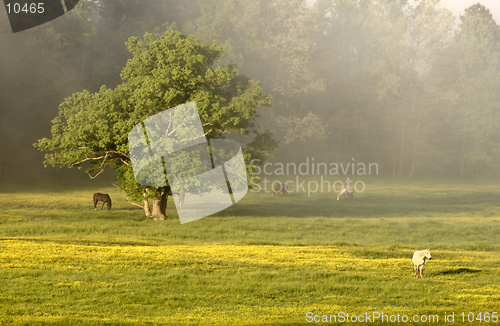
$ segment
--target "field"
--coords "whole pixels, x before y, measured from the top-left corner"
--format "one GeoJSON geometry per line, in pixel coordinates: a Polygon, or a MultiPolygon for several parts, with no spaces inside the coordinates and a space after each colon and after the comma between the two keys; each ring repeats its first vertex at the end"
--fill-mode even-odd
{"type": "Polygon", "coordinates": [[[358,318],[369,318],[365,324],[387,324],[387,320],[399,318],[401,324],[411,324],[414,317],[427,325],[456,324],[469,324],[472,317],[476,324],[499,324],[500,302],[500,184],[491,181],[431,180],[404,180],[368,178],[365,193],[357,194],[352,202],[336,202],[334,193],[291,193],[288,198],[274,198],[268,193],[249,193],[236,205],[213,216],[180,225],[173,205],[168,208],[170,219],[157,222],[145,219],[141,210],[127,203],[119,191],[108,182],[90,181],[75,183],[71,186],[49,182],[27,186],[12,183],[0,184],[0,324],[121,325],[189,324],[210,325],[309,325],[334,315],[338,318],[337,324],[343,324],[341,317],[348,313],[352,324],[360,324],[358,318]],[[433,259],[425,264],[423,279],[414,279],[411,258],[413,251],[431,247],[433,259]],[[97,191],[109,193],[114,201],[112,211],[93,211],[92,194],[97,191]],[[445,316],[456,321],[445,323],[445,316]]]}

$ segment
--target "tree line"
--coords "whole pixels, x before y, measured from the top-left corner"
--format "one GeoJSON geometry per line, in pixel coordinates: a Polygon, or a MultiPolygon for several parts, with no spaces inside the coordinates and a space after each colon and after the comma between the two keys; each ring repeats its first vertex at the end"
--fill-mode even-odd
{"type": "Polygon", "coordinates": [[[477,4],[465,9],[457,25],[451,12],[441,6],[438,0],[407,1],[403,0],[319,0],[315,1],[291,0],[216,0],[194,1],[162,0],[129,0],[107,1],[83,1],[70,13],[52,22],[22,33],[9,34],[5,13],[0,14],[1,89],[2,151],[17,159],[1,158],[4,165],[38,155],[29,148],[36,140],[47,135],[58,106],[69,94],[86,89],[91,93],[99,91],[103,84],[112,89],[121,83],[120,72],[132,56],[124,45],[130,36],[142,36],[147,32],[157,36],[169,29],[197,35],[204,41],[218,40],[226,49],[213,66],[235,64],[242,74],[261,82],[263,94],[272,94],[272,105],[259,108],[256,125],[259,132],[272,131],[280,147],[274,152],[275,160],[283,162],[302,162],[306,156],[325,162],[378,162],[382,175],[409,177],[499,177],[500,156],[498,123],[500,106],[499,91],[499,28],[487,7],[477,4]]]}
{"type": "Polygon", "coordinates": [[[440,5],[439,0],[404,1],[320,0],[313,3],[299,0],[265,0],[248,2],[235,0],[204,1],[200,16],[192,25],[192,30],[208,39],[218,39],[228,46],[227,60],[237,62],[243,71],[262,81],[264,89],[274,96],[273,106],[262,111],[261,127],[273,130],[281,143],[276,158],[285,161],[300,161],[309,156],[328,162],[348,162],[354,157],[357,161],[378,162],[384,175],[409,177],[420,176],[463,177],[499,177],[500,151],[500,134],[497,127],[500,116],[499,81],[499,28],[488,9],[478,3],[466,9],[457,25],[450,11],[440,5]]]}

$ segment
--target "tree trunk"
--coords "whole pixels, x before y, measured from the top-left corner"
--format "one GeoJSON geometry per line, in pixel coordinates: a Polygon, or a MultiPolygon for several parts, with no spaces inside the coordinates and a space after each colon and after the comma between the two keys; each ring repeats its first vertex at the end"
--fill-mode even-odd
{"type": "Polygon", "coordinates": [[[152,218],[156,220],[163,220],[165,219],[165,215],[162,213],[161,208],[161,197],[158,193],[158,196],[153,197],[153,205],[152,218]]]}
{"type": "Polygon", "coordinates": [[[409,176],[409,178],[412,178],[414,173],[416,158],[418,141],[419,133],[419,129],[420,123],[418,123],[417,126],[417,130],[414,147],[413,151],[413,155],[412,164],[409,176]]]}
{"type": "Polygon", "coordinates": [[[164,189],[163,193],[161,197],[160,209],[162,214],[167,218],[167,213],[166,213],[168,198],[168,193],[167,189],[164,189]]]}
{"type": "Polygon", "coordinates": [[[465,174],[466,170],[466,159],[467,139],[467,132],[468,122],[471,116],[470,114],[469,117],[466,119],[463,133],[462,142],[462,148],[460,168],[460,178],[463,178],[465,174]]]}
{"type": "Polygon", "coordinates": [[[403,122],[403,127],[401,135],[401,151],[399,159],[399,177],[402,177],[403,175],[403,165],[405,146],[405,122],[403,122]]]}
{"type": "Polygon", "coordinates": [[[465,161],[466,143],[466,132],[464,131],[462,142],[462,151],[460,167],[460,178],[463,178],[465,173],[465,167],[466,163],[465,161]]]}
{"type": "Polygon", "coordinates": [[[144,199],[144,210],[146,217],[151,218],[152,215],[149,207],[149,201],[148,199],[144,199]]]}

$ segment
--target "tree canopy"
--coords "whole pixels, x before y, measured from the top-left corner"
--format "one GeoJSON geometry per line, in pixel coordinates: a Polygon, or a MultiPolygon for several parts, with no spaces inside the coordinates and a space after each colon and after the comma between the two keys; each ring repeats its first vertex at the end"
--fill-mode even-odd
{"type": "MultiPolygon", "coordinates": [[[[197,35],[207,45],[217,40],[225,50],[213,60],[213,76],[203,76],[206,83],[212,78],[224,78],[215,72],[217,66],[224,66],[234,88],[247,84],[243,77],[231,77],[232,69],[261,82],[262,92],[274,96],[272,105],[259,110],[259,116],[236,125],[234,119],[226,126],[217,122],[206,130],[211,138],[226,133],[226,127],[257,129],[261,134],[243,138],[247,157],[269,158],[269,152],[260,150],[262,144],[269,144],[268,128],[281,144],[274,154],[278,161],[301,163],[306,157],[325,162],[378,162],[381,175],[409,177],[498,177],[500,136],[496,131],[500,105],[498,94],[498,49],[500,30],[491,12],[479,3],[463,10],[458,26],[451,12],[440,4],[439,0],[400,1],[292,0],[209,0],[199,1],[163,0],[111,0],[82,1],[66,15],[33,29],[12,36],[4,12],[0,12],[0,19],[7,28],[0,32],[2,86],[0,90],[2,101],[0,137],[2,152],[10,154],[0,160],[0,178],[10,176],[4,171],[19,171],[20,176],[30,172],[37,176],[41,174],[37,168],[18,169],[41,157],[30,145],[37,139],[49,136],[50,121],[57,113],[57,106],[68,94],[85,89],[75,101],[97,103],[91,97],[111,91],[113,95],[108,101],[116,106],[137,105],[137,116],[155,111],[147,103],[163,104],[196,96],[183,94],[186,90],[168,86],[172,93],[161,101],[156,98],[162,89],[151,90],[151,99],[132,90],[132,84],[157,86],[148,75],[136,75],[136,67],[120,73],[129,60],[137,60],[125,44],[129,37],[151,33],[158,40],[165,30],[176,30],[197,35]],[[110,90],[101,90],[103,84],[110,90]]],[[[141,47],[150,48],[149,41],[142,40],[134,48],[135,53],[153,63],[162,61],[141,53],[141,47]]],[[[217,115],[215,107],[203,104],[204,120],[211,114],[217,115]]],[[[224,96],[229,87],[220,87],[209,96],[224,96]]],[[[80,151],[65,153],[81,159],[80,151]]],[[[196,104],[205,96],[198,92],[196,104]]],[[[50,169],[42,173],[61,173],[50,169]]],[[[228,117],[238,112],[224,112],[228,117]]],[[[164,76],[173,80],[180,76],[164,76]]]]}
{"type": "Polygon", "coordinates": [[[196,102],[205,133],[207,138],[224,138],[229,132],[246,135],[251,150],[247,153],[247,159],[251,158],[252,146],[258,146],[261,152],[268,152],[275,145],[269,133],[259,134],[254,124],[258,107],[270,105],[270,96],[264,97],[259,83],[239,74],[235,66],[213,66],[223,52],[223,48],[216,42],[202,42],[192,35],[188,36],[176,31],[169,31],[157,38],[151,34],[146,34],[143,39],[132,36],[126,44],[133,57],[127,63],[121,74],[123,82],[113,90],[104,86],[95,94],[85,90],[75,93],[59,106],[59,115],[52,122],[51,138],[43,138],[34,145],[46,153],[45,164],[72,167],[81,167],[88,163],[87,171],[93,178],[103,172],[106,167],[112,167],[117,173],[117,180],[122,189],[133,200],[153,198],[153,216],[160,219],[166,211],[158,212],[159,197],[166,199],[168,189],[138,185],[133,176],[128,143],[128,133],[134,126],[150,116],[176,106],[192,101],[196,102]]]}

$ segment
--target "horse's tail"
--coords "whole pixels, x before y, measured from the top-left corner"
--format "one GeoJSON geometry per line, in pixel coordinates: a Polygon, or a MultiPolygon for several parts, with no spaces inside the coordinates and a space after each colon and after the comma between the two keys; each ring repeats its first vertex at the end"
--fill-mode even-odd
{"type": "Polygon", "coordinates": [[[108,210],[110,210],[112,206],[112,202],[110,197],[108,194],[108,210]]]}

